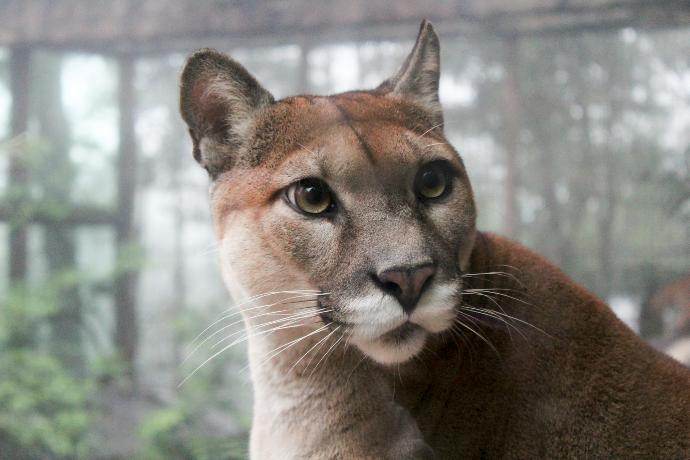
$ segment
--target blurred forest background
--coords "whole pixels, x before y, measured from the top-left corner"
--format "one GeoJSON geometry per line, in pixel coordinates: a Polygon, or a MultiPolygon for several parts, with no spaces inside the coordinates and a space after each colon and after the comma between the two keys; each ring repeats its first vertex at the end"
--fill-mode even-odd
{"type": "MultiPolygon", "coordinates": [[[[438,2],[442,7],[384,9],[371,13],[364,2],[354,2],[364,22],[350,11],[332,35],[327,26],[346,3],[327,2],[333,10],[322,25],[292,24],[299,34],[253,33],[216,31],[207,37],[172,28],[158,36],[112,31],[106,15],[79,39],[50,30],[70,29],[71,14],[89,23],[88,3],[63,0],[50,3],[10,1],[0,7],[0,24],[18,23],[0,34],[0,153],[0,458],[244,458],[251,417],[251,392],[242,345],[228,350],[178,388],[179,384],[212,350],[184,363],[194,338],[232,304],[220,281],[207,201],[208,178],[192,159],[190,141],[178,114],[178,74],[188,51],[201,46],[216,46],[243,63],[277,98],[302,92],[324,94],[375,86],[395,72],[410,49],[420,17],[436,18],[442,45],[441,100],[445,109],[445,132],[466,162],[479,204],[481,228],[506,234],[539,251],[612,305],[621,318],[656,346],[664,349],[690,339],[690,16],[680,2],[657,2],[658,8],[671,15],[685,13],[685,24],[636,20],[606,21],[606,16],[522,30],[518,19],[533,7],[569,2],[523,1],[525,12],[508,11],[495,22],[469,21],[460,13],[478,2],[438,2]],[[42,23],[45,36],[27,26],[42,23]]],[[[203,9],[214,26],[235,14],[227,28],[299,13],[305,2],[262,2],[257,7],[245,2],[209,2],[203,9]],[[263,16],[255,9],[275,7],[283,13],[263,16]]],[[[141,13],[131,2],[111,2],[113,19],[141,13]]],[[[488,2],[499,10],[510,2],[488,2]]]]}

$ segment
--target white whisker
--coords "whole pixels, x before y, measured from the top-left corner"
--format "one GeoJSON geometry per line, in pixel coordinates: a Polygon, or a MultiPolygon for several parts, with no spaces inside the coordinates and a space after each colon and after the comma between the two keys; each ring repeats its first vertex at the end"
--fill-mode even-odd
{"type": "MultiPolygon", "coordinates": [[[[491,348],[500,356],[500,354],[494,345],[485,337],[480,333],[463,322],[459,320],[455,322],[463,327],[467,329],[479,338],[484,342],[491,348]]],[[[458,312],[467,318],[469,316],[462,312],[458,312]]],[[[473,318],[469,317],[469,319],[473,321],[473,318]]]]}
{"type": "MultiPolygon", "coordinates": [[[[319,345],[322,345],[326,339],[327,340],[334,333],[335,333],[340,326],[337,326],[339,327],[335,329],[329,333],[310,348],[292,365],[288,371],[288,374],[313,350],[319,345]]],[[[324,326],[331,326],[329,325],[333,323],[329,323],[324,326]]]]}
{"type": "MultiPolygon", "coordinates": [[[[309,379],[313,375],[320,364],[327,357],[331,351],[332,350],[334,350],[337,345],[342,341],[345,336],[345,334],[341,334],[338,338],[324,354],[321,358],[316,364],[314,368],[309,375],[309,379]]],[[[338,330],[341,326],[339,326],[334,330],[338,330]]]]}
{"type": "MultiPolygon", "coordinates": [[[[264,359],[258,364],[258,368],[264,365],[264,364],[293,346],[309,337],[328,328],[325,325],[305,335],[280,346],[268,353],[268,356],[264,359]]],[[[245,371],[249,366],[245,366],[245,368],[241,371],[245,371]]]]}
{"type": "MultiPolygon", "coordinates": [[[[182,380],[178,386],[178,388],[180,387],[200,370],[208,363],[215,358],[233,346],[240,342],[234,341],[234,342],[225,346],[204,361],[198,366],[186,377],[182,380]]],[[[262,331],[262,333],[274,332],[276,330],[285,329],[293,327],[302,327],[302,324],[296,324],[298,325],[287,326],[283,325],[273,329],[269,331],[262,331]]]]}
{"type": "MultiPolygon", "coordinates": [[[[197,350],[214,337],[226,330],[238,324],[242,323],[246,320],[243,318],[226,325],[215,331],[211,334],[198,343],[194,347],[183,360],[182,365],[192,357],[195,354],[197,350]]],[[[292,312],[293,308],[289,308],[291,309],[286,309],[269,312],[261,313],[247,318],[247,320],[250,320],[265,316],[277,315],[278,316],[286,315],[287,316],[297,314],[295,313],[282,313],[285,312],[292,312]]],[[[297,313],[303,313],[302,311],[297,313]]]]}
{"type": "MultiPolygon", "coordinates": [[[[261,305],[249,308],[241,309],[237,312],[229,313],[232,309],[225,310],[220,318],[213,322],[200,333],[191,341],[190,346],[191,347],[210,329],[219,323],[225,320],[244,312],[251,311],[264,308],[268,308],[285,302],[289,300],[300,299],[306,299],[312,296],[326,295],[324,294],[308,294],[305,293],[287,298],[273,303],[261,305]]],[[[277,291],[275,292],[265,293],[251,298],[237,305],[235,308],[238,308],[249,303],[269,295],[282,294],[284,293],[293,294],[299,291],[277,291]]]]}
{"type": "Polygon", "coordinates": [[[419,134],[418,139],[422,138],[423,137],[430,132],[436,128],[441,126],[445,123],[441,122],[437,124],[428,129],[420,135],[419,134]]]}
{"type": "MultiPolygon", "coordinates": [[[[323,309],[321,310],[317,310],[313,312],[302,313],[298,315],[294,315],[289,317],[263,323],[252,330],[253,334],[248,333],[245,337],[236,340],[233,344],[240,343],[250,338],[267,334],[277,329],[259,330],[261,328],[277,324],[292,324],[300,320],[315,317],[316,314],[331,311],[328,309],[323,309]]],[[[230,334],[232,335],[223,338],[210,347],[211,351],[235,334],[230,334]]],[[[247,332],[243,330],[237,332],[247,332]]]]}

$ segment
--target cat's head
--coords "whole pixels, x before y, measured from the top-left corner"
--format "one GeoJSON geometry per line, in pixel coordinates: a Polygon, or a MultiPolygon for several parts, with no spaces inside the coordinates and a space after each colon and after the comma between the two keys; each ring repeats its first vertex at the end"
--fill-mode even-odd
{"type": "Polygon", "coordinates": [[[234,296],[245,297],[271,291],[319,290],[320,320],[352,337],[350,341],[378,362],[393,363],[406,361],[421,350],[427,337],[453,327],[461,286],[461,275],[474,242],[476,213],[471,187],[462,160],[443,135],[443,115],[439,101],[439,42],[431,25],[424,20],[414,48],[397,74],[372,91],[356,91],[328,96],[296,96],[277,101],[242,66],[225,55],[211,50],[201,50],[190,56],[181,78],[181,111],[193,139],[194,157],[212,176],[211,199],[215,226],[221,249],[221,263],[226,283],[234,296]]]}

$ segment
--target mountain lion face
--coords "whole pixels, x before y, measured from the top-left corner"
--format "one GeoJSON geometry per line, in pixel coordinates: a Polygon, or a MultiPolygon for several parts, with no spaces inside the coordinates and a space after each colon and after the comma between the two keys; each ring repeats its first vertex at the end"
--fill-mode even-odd
{"type": "Polygon", "coordinates": [[[422,29],[414,50],[398,74],[373,91],[352,92],[325,97],[300,96],[276,101],[240,65],[218,52],[203,50],[192,56],[182,76],[182,113],[190,128],[197,159],[213,177],[212,205],[225,280],[234,296],[245,297],[271,291],[316,290],[318,320],[312,327],[324,325],[349,335],[350,341],[378,362],[393,363],[406,361],[422,349],[428,336],[453,327],[462,287],[461,277],[475,234],[475,210],[472,192],[463,163],[444,137],[438,97],[438,41],[422,29]]]}

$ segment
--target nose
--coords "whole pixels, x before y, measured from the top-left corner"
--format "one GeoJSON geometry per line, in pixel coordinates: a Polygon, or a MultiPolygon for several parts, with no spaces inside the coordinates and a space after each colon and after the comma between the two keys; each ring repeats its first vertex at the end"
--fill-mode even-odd
{"type": "Polygon", "coordinates": [[[434,265],[429,263],[414,266],[398,267],[387,269],[376,274],[374,278],[377,285],[385,292],[395,297],[401,305],[404,311],[409,314],[413,311],[421,295],[429,280],[436,272],[434,265]]]}

